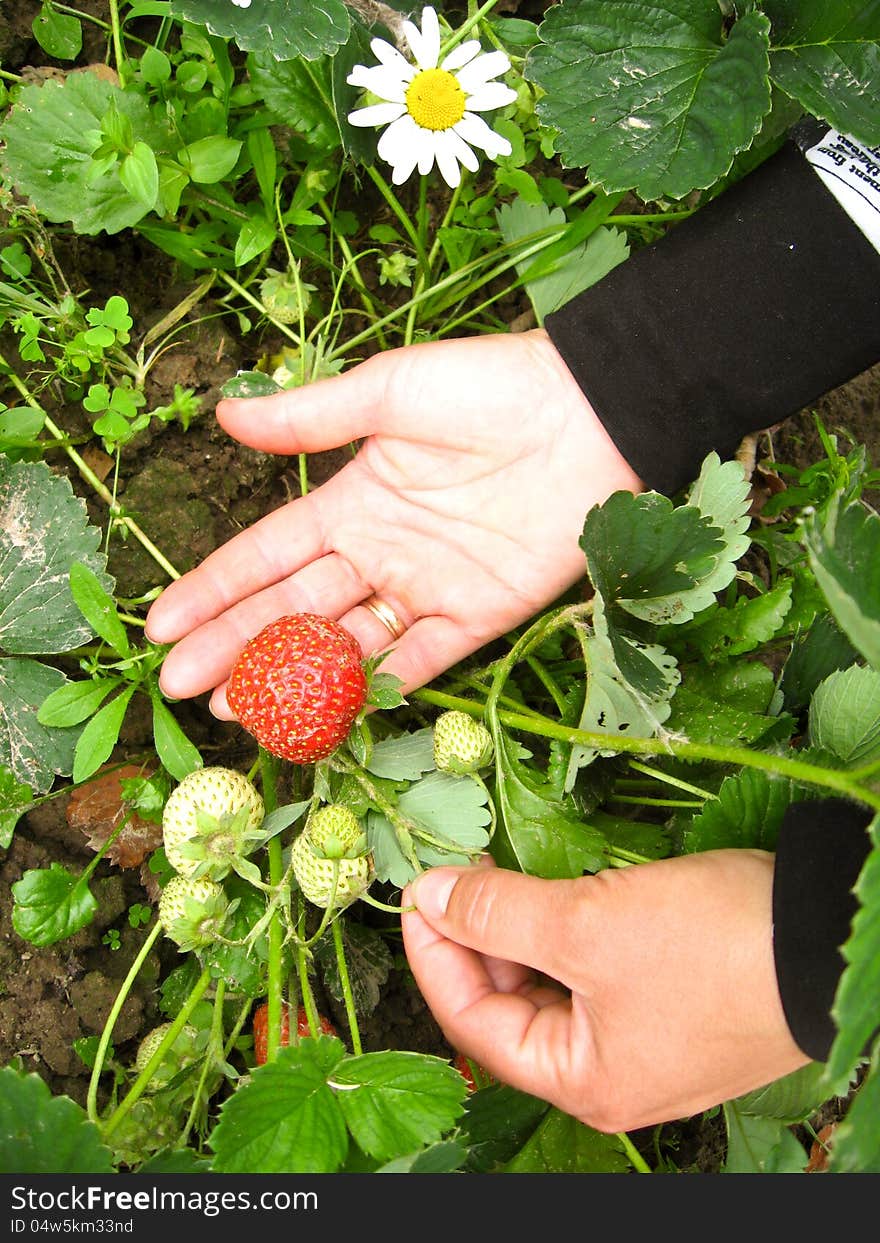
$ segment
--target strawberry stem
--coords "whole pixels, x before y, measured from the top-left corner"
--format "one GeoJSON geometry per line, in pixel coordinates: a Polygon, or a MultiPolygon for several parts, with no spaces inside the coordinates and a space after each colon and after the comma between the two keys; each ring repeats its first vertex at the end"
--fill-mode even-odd
{"type": "MultiPolygon", "coordinates": [[[[276,904],[271,913],[268,935],[267,1054],[267,1064],[275,1060],[280,1044],[282,1013],[282,960],[283,930],[280,910],[276,904]]],[[[260,747],[260,761],[262,792],[266,815],[275,810],[278,804],[277,793],[278,759],[260,747]]],[[[281,885],[284,871],[281,840],[276,836],[270,839],[267,847],[270,885],[275,888],[281,885]]]]}
{"type": "Polygon", "coordinates": [[[353,1053],[357,1056],[361,1055],[363,1050],[359,1029],[344,947],[341,923],[341,919],[333,920],[332,929],[337,965],[345,1006],[348,1024],[351,1037],[353,1053]]]}

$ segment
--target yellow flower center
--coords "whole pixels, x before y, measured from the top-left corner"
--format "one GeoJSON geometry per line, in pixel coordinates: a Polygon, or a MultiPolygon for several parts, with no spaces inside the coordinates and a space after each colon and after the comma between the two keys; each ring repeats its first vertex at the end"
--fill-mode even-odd
{"type": "Polygon", "coordinates": [[[405,94],[407,110],[420,128],[436,131],[450,129],[461,120],[465,111],[465,95],[456,78],[451,72],[438,68],[422,70],[414,77],[405,94]]]}

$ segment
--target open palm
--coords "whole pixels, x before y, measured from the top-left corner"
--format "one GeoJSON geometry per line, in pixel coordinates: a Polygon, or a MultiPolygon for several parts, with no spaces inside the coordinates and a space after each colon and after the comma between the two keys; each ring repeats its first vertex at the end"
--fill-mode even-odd
{"type": "Polygon", "coordinates": [[[148,616],[148,634],[153,641],[176,644],[162,666],[162,687],[169,696],[182,699],[216,687],[211,706],[218,715],[230,717],[223,687],[234,659],[248,639],[280,614],[308,611],[336,618],[357,637],[366,654],[386,648],[390,634],[362,602],[376,592],[391,606],[408,629],[382,667],[402,679],[406,689],[422,685],[479,647],[535,614],[570,586],[585,570],[578,542],[586,510],[615,490],[642,486],[613,444],[545,332],[454,340],[400,349],[377,356],[341,376],[268,398],[220,403],[217,419],[232,436],[260,450],[281,454],[318,452],[362,440],[355,458],[319,489],[278,509],[219,549],[161,595],[148,616]]]}

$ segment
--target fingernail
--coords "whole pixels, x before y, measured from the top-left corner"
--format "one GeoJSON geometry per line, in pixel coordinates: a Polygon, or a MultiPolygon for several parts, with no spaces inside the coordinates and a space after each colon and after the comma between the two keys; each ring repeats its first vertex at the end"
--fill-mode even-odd
{"type": "Polygon", "coordinates": [[[434,868],[420,875],[411,883],[409,895],[420,913],[429,919],[444,917],[452,891],[461,874],[458,870],[449,868],[434,868]]]}

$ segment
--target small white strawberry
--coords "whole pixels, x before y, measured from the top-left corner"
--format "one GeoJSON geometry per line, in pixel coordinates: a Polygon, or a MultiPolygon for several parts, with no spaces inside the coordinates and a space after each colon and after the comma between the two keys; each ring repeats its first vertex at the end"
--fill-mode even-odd
{"type": "Polygon", "coordinates": [[[434,724],[433,755],[435,766],[438,770],[460,775],[473,774],[491,763],[494,752],[493,740],[487,728],[464,711],[453,710],[442,713],[434,724]]]}
{"type": "Polygon", "coordinates": [[[316,853],[326,859],[337,859],[363,853],[366,841],[362,824],[350,809],[341,804],[326,804],[311,814],[306,825],[305,832],[316,853]]]}
{"type": "Polygon", "coordinates": [[[229,909],[229,904],[222,886],[208,879],[174,876],[165,885],[159,900],[158,917],[168,937],[176,943],[182,952],[202,948],[214,942],[222,931],[229,909]]]}
{"type": "MultiPolygon", "coordinates": [[[[147,1086],[147,1091],[155,1091],[169,1083],[184,1067],[191,1064],[196,1058],[194,1042],[198,1034],[193,1026],[185,1024],[151,1077],[147,1086]]],[[[151,1030],[139,1044],[135,1060],[135,1067],[138,1072],[143,1071],[171,1027],[171,1023],[164,1023],[151,1030]]]]}
{"type": "Polygon", "coordinates": [[[182,876],[205,876],[220,881],[232,870],[236,862],[251,853],[262,842],[258,831],[264,817],[264,804],[259,792],[243,773],[223,767],[207,767],[192,771],[175,789],[167,800],[163,814],[163,835],[165,852],[171,866],[182,876]]]}
{"type": "Polygon", "coordinates": [[[303,832],[294,842],[291,851],[291,860],[294,874],[304,896],[315,905],[322,908],[336,910],[344,908],[356,900],[369,888],[374,874],[372,858],[369,854],[361,854],[351,858],[326,858],[316,853],[307,833],[303,832]]]}

